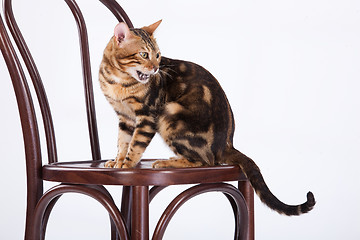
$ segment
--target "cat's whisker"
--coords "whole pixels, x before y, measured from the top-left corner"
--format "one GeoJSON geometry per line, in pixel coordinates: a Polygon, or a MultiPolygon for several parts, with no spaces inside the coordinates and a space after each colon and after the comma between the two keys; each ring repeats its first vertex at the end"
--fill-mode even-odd
{"type": "Polygon", "coordinates": [[[172,68],[176,66],[174,65],[160,65],[160,68],[166,68],[166,70],[172,71],[176,73],[176,71],[172,68]]]}
{"type": "Polygon", "coordinates": [[[175,65],[160,65],[160,67],[175,67],[175,65]]]}
{"type": "Polygon", "coordinates": [[[165,75],[171,78],[172,76],[167,72],[163,70],[158,71],[161,73],[160,76],[163,75],[165,75]]]}

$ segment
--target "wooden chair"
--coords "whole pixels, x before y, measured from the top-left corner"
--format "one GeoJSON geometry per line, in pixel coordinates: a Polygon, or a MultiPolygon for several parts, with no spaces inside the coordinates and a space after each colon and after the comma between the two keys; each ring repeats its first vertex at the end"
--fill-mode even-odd
{"type": "MultiPolygon", "coordinates": [[[[66,193],[78,193],[87,195],[95,199],[103,205],[110,215],[111,231],[111,239],[149,239],[149,204],[156,194],[167,186],[182,184],[196,184],[178,195],[165,210],[154,231],[152,239],[162,239],[165,230],[170,220],[181,205],[191,198],[206,192],[220,192],[226,195],[234,211],[235,223],[235,239],[254,239],[254,224],[253,191],[249,183],[238,166],[227,166],[205,167],[161,170],[151,168],[152,160],[143,159],[140,165],[133,169],[114,169],[104,168],[105,160],[101,160],[95,112],[86,25],[81,12],[75,0],[65,0],[75,18],[79,33],[89,133],[92,152],[92,161],[58,162],[54,130],[50,108],[42,81],[34,61],[18,27],[14,18],[11,0],[4,0],[4,15],[7,25],[32,81],[28,82],[3,21],[0,15],[0,42],[1,50],[11,77],[18,104],[25,147],[27,179],[27,202],[25,240],[35,240],[44,239],[47,222],[52,209],[60,197],[66,193]],[[28,83],[33,84],[43,120],[48,157],[48,161],[44,166],[40,152],[41,148],[37,120],[37,114],[34,109],[34,102],[29,89],[28,83]],[[123,185],[123,192],[120,211],[104,185],[123,185]],[[43,193],[43,181],[52,181],[61,183],[43,193]],[[238,181],[238,188],[224,182],[238,181]]],[[[132,28],[132,23],[124,11],[115,0],[100,0],[113,14],[119,22],[124,21],[132,28]]]]}

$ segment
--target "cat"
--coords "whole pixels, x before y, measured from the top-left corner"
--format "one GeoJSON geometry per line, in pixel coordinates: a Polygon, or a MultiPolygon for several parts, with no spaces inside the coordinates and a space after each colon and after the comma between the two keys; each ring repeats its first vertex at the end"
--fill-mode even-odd
{"type": "Polygon", "coordinates": [[[265,183],[259,168],[254,161],[237,150],[233,147],[234,125],[234,117],[228,100],[222,88],[214,76],[201,66],[190,62],[163,57],[153,35],[162,20],[145,27],[129,29],[127,25],[121,22],[115,27],[114,34],[105,49],[99,72],[100,86],[106,98],[112,106],[119,118],[118,151],[116,158],[105,163],[105,167],[122,168],[134,168],[141,159],[143,153],[155,134],[159,133],[169,147],[173,150],[177,157],[154,162],[153,168],[171,168],[209,166],[228,164],[238,164],[241,168],[259,197],[270,208],[282,214],[289,215],[299,215],[309,211],[315,206],[315,200],[312,193],[308,191],[306,203],[291,206],[283,203],[272,194],[265,183]]]}

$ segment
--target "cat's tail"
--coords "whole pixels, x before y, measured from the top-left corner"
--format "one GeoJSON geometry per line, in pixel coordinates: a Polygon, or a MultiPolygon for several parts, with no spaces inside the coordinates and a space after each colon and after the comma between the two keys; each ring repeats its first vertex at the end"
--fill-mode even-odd
{"type": "Polygon", "coordinates": [[[282,202],[276,197],[273,195],[267,186],[260,171],[260,170],[253,160],[246,156],[236,149],[232,148],[224,153],[224,158],[227,164],[239,164],[244,173],[249,180],[252,186],[262,202],[266,204],[267,206],[281,214],[284,214],[290,216],[294,215],[298,215],[309,212],[311,210],[312,210],[315,204],[315,200],[314,196],[311,191],[307,193],[307,200],[305,203],[298,205],[288,205],[282,202]]]}

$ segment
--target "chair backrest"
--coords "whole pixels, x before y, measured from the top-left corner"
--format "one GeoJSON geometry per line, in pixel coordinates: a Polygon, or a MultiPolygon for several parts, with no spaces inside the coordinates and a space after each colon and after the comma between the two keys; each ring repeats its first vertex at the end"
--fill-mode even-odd
{"type": "MultiPolygon", "coordinates": [[[[41,112],[44,124],[44,128],[46,139],[48,158],[49,163],[57,162],[57,156],[55,136],[52,118],[50,109],[45,90],[38,70],[30,52],[18,26],[15,20],[12,8],[12,0],[4,0],[4,13],[6,22],[22,57],[35,89],[41,112]]],[[[65,0],[71,11],[75,19],[78,28],[80,43],[82,67],[86,104],[87,116],[92,155],[93,160],[101,159],[96,120],[92,83],[92,77],[90,63],[89,49],[86,25],[82,14],[75,0],[65,0]]],[[[100,0],[114,15],[118,20],[119,22],[125,21],[132,28],[132,24],[125,12],[115,0],[100,0]]]]}
{"type": "MultiPolygon", "coordinates": [[[[29,87],[29,83],[24,73],[24,70],[10,39],[10,38],[0,14],[0,47],[9,71],[13,85],[19,110],[25,148],[27,178],[28,200],[28,213],[34,209],[39,198],[41,197],[43,189],[41,177],[41,168],[42,164],[41,153],[41,147],[36,113],[34,109],[34,102],[29,87]],[[33,199],[28,198],[33,195],[33,199]]],[[[35,90],[43,121],[49,163],[57,162],[57,153],[54,129],[52,117],[46,93],[40,75],[33,58],[18,26],[15,20],[12,8],[12,0],[4,0],[4,15],[6,23],[28,72],[35,90]]],[[[82,14],[75,0],[64,0],[70,9],[75,19],[78,29],[80,41],[81,56],[87,116],[90,141],[92,156],[93,160],[101,159],[94,103],[92,80],[87,31],[86,25],[82,14]]],[[[129,27],[133,27],[132,23],[125,12],[115,0],[98,0],[102,3],[112,12],[119,22],[125,21],[129,27]]]]}

